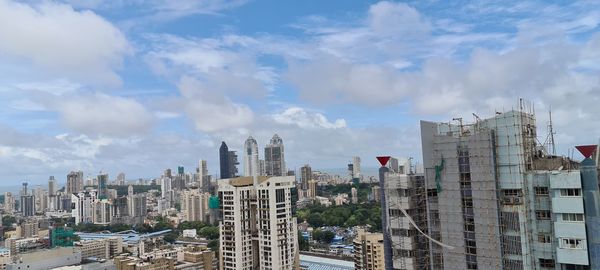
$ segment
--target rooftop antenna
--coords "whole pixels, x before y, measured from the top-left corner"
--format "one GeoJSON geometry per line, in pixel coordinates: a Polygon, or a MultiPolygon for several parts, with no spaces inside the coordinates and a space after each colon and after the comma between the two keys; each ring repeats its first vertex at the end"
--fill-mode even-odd
{"type": "Polygon", "coordinates": [[[555,145],[554,137],[555,131],[554,133],[553,129],[552,116],[551,109],[550,107],[549,114],[549,139],[550,137],[548,148],[552,150],[552,155],[556,156],[556,152],[555,145]]]}

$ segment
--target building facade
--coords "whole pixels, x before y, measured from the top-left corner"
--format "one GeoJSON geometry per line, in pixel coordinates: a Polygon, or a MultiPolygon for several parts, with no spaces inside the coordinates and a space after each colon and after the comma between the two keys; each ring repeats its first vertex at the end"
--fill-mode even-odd
{"type": "Polygon", "coordinates": [[[285,176],[287,173],[285,162],[284,147],[282,139],[276,134],[275,134],[270,141],[270,142],[265,148],[265,165],[266,175],[271,176],[285,176]]]}
{"type": "Polygon", "coordinates": [[[354,269],[359,270],[385,270],[384,263],[383,238],[383,234],[379,233],[369,233],[359,229],[357,235],[353,242],[354,252],[354,269]]]}
{"type": "Polygon", "coordinates": [[[249,136],[244,145],[244,176],[254,176],[256,170],[256,175],[260,175],[260,172],[258,171],[260,168],[258,153],[258,145],[256,140],[251,136],[249,136]]]}
{"type": "Polygon", "coordinates": [[[491,118],[477,121],[472,124],[463,124],[459,118],[456,124],[446,123],[421,122],[422,147],[427,199],[428,227],[422,229],[434,239],[453,248],[445,248],[430,240],[429,261],[431,269],[590,269],[590,253],[588,252],[584,205],[582,197],[582,182],[577,163],[566,158],[548,155],[541,146],[536,143],[536,123],[534,114],[523,109],[499,114],[491,118]]]}
{"type": "Polygon", "coordinates": [[[294,177],[262,177],[255,179],[251,177],[243,177],[232,179],[227,179],[219,182],[218,193],[221,200],[222,221],[220,223],[220,269],[228,270],[257,269],[296,269],[299,263],[298,252],[296,218],[292,216],[291,190],[295,187],[294,177]]]}

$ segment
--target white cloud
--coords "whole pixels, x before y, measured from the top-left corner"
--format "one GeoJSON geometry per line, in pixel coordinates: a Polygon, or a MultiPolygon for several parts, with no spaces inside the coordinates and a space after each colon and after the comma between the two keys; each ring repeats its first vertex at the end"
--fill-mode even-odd
{"type": "Polygon", "coordinates": [[[422,16],[416,9],[404,3],[397,3],[386,1],[382,1],[370,6],[368,13],[368,24],[375,33],[386,36],[393,35],[400,35],[407,36],[416,35],[418,36],[429,33],[431,26],[428,20],[422,16]]]}
{"type": "Polygon", "coordinates": [[[109,85],[118,85],[120,80],[114,69],[120,66],[124,55],[128,54],[131,50],[127,41],[122,33],[108,21],[90,11],[76,11],[67,5],[48,2],[32,5],[10,1],[0,1],[0,16],[4,23],[0,24],[0,57],[9,57],[12,61],[25,62],[56,76],[64,77],[109,85]]]}
{"type": "Polygon", "coordinates": [[[323,114],[315,112],[311,112],[299,107],[290,107],[279,113],[273,114],[272,116],[276,123],[287,125],[295,125],[301,128],[306,128],[310,129],[319,128],[333,129],[346,127],[346,121],[343,119],[337,119],[333,122],[330,122],[323,114]]]}
{"type": "Polygon", "coordinates": [[[183,76],[179,82],[178,87],[182,95],[181,101],[183,109],[192,120],[197,129],[204,132],[214,132],[223,130],[243,127],[251,123],[254,117],[252,110],[247,106],[243,104],[235,103],[221,93],[207,87],[201,82],[191,77],[183,76]]]}
{"type": "Polygon", "coordinates": [[[135,134],[142,134],[148,131],[151,127],[153,123],[153,116],[144,106],[133,99],[113,96],[97,93],[97,94],[68,97],[62,97],[54,101],[52,105],[54,110],[58,111],[64,125],[71,129],[84,134],[93,135],[103,135],[120,137],[135,134]]]}

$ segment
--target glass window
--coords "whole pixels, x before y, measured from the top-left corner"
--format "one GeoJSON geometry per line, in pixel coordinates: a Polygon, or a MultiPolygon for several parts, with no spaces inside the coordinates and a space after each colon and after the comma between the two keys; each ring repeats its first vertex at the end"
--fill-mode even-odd
{"type": "Polygon", "coordinates": [[[566,197],[580,197],[581,195],[581,189],[561,189],[561,196],[566,197]]]}

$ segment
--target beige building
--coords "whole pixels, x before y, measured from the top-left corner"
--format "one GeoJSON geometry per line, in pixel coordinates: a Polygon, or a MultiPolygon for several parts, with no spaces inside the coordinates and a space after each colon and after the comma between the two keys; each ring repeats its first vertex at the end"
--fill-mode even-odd
{"type": "Polygon", "coordinates": [[[175,259],[169,258],[160,258],[152,259],[144,261],[136,257],[116,257],[114,260],[116,270],[175,270],[175,259]]]}
{"type": "Polygon", "coordinates": [[[184,261],[186,262],[193,263],[195,269],[210,270],[217,269],[217,261],[215,252],[210,250],[205,247],[201,247],[190,247],[184,250],[184,261]]]}
{"type": "Polygon", "coordinates": [[[353,242],[354,248],[354,261],[356,270],[384,270],[384,261],[383,238],[383,234],[379,233],[369,233],[359,229],[357,236],[353,242]]]}
{"type": "Polygon", "coordinates": [[[309,180],[308,183],[308,188],[307,197],[311,198],[315,198],[317,195],[317,181],[315,180],[309,180]]]}
{"type": "Polygon", "coordinates": [[[112,237],[110,238],[94,240],[89,240],[81,241],[74,243],[75,250],[81,252],[82,259],[90,258],[109,259],[122,253],[123,249],[123,245],[121,237],[112,237]]]}
{"type": "Polygon", "coordinates": [[[220,269],[227,270],[268,269],[290,270],[299,268],[296,218],[292,216],[291,189],[296,186],[294,176],[274,177],[262,177],[246,177],[219,180],[218,192],[221,199],[221,210],[223,214],[223,219],[220,223],[220,269]]]}
{"type": "Polygon", "coordinates": [[[199,189],[195,188],[194,189],[184,190],[181,199],[181,210],[184,214],[184,218],[188,221],[206,221],[209,213],[208,204],[208,200],[211,193],[203,192],[199,189]]]}

